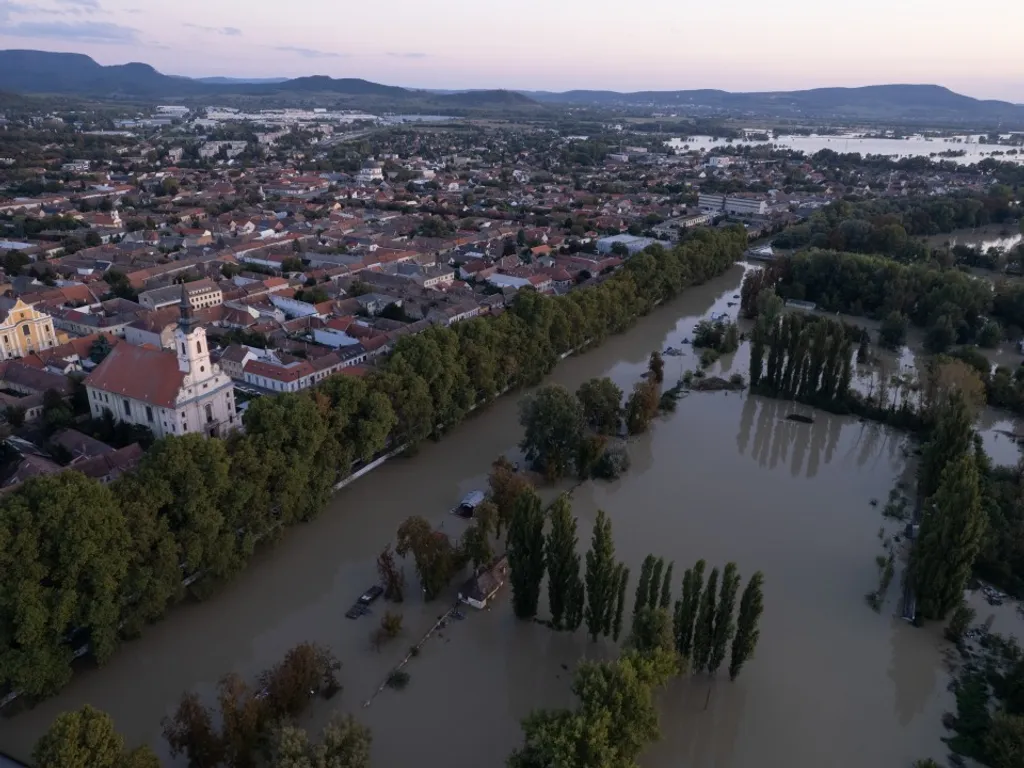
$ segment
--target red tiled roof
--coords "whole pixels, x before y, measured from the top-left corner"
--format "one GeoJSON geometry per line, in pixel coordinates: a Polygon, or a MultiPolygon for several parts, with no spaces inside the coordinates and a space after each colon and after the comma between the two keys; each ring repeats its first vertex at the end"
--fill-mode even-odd
{"type": "Polygon", "coordinates": [[[85,380],[86,385],[106,392],[131,398],[161,407],[174,408],[184,377],[178,366],[177,358],[174,353],[148,346],[138,346],[120,342],[85,380]]]}

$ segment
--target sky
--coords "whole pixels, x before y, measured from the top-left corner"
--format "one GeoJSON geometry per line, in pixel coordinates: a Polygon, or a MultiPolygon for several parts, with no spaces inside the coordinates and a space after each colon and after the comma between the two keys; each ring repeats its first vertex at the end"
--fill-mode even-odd
{"type": "Polygon", "coordinates": [[[418,88],[461,88],[661,90],[716,88],[737,91],[779,90],[888,83],[936,83],[968,95],[1024,103],[1024,1],[992,0],[981,6],[956,0],[863,0],[843,4],[818,0],[733,0],[727,3],[668,0],[399,0],[172,0],[0,0],[0,47],[86,53],[103,65],[142,61],[167,74],[194,76],[283,77],[323,74],[418,88]]]}

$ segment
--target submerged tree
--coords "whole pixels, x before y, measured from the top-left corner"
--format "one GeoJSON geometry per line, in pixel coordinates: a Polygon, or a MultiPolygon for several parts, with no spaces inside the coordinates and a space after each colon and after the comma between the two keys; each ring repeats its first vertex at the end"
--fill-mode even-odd
{"type": "Polygon", "coordinates": [[[580,559],[577,549],[578,540],[576,519],[572,514],[571,505],[567,494],[561,494],[550,508],[551,525],[547,536],[545,550],[548,579],[548,601],[554,627],[560,630],[563,626],[563,619],[571,607],[580,579],[580,559]]]}
{"type": "Polygon", "coordinates": [[[529,461],[552,482],[572,473],[578,453],[584,430],[584,412],[579,400],[561,385],[548,385],[523,399],[520,405],[520,423],[525,429],[521,447],[529,461]]]}
{"type": "Polygon", "coordinates": [[[735,680],[747,660],[753,657],[759,638],[759,623],[763,608],[763,574],[759,571],[752,576],[742,594],[736,630],[732,645],[729,671],[730,679],[735,680]]]}
{"type": "Polygon", "coordinates": [[[125,751],[123,737],[115,731],[113,722],[109,715],[86,705],[81,710],[60,714],[37,743],[33,752],[33,761],[38,768],[159,768],[159,760],[147,746],[131,751],[125,751]]]}
{"type": "Polygon", "coordinates": [[[620,563],[618,566],[618,589],[616,597],[615,610],[615,615],[613,625],[613,640],[618,641],[620,636],[623,622],[625,600],[627,591],[629,574],[629,568],[620,563]]]}
{"type": "Polygon", "coordinates": [[[540,497],[534,491],[519,497],[509,530],[508,543],[508,555],[513,596],[513,609],[518,619],[529,619],[536,616],[545,566],[544,513],[540,497]]]}
{"type": "Polygon", "coordinates": [[[413,555],[415,566],[421,582],[425,600],[429,601],[435,599],[450,582],[456,570],[456,554],[447,535],[440,531],[435,531],[424,518],[414,515],[401,524],[397,533],[397,544],[395,550],[398,555],[404,558],[411,551],[413,555]]]}
{"type": "Polygon", "coordinates": [[[662,356],[658,351],[653,351],[650,357],[648,369],[651,376],[658,385],[664,382],[664,362],[662,356]]]}
{"type": "Polygon", "coordinates": [[[735,624],[734,613],[740,578],[736,564],[731,562],[726,565],[723,573],[718,604],[715,615],[712,646],[709,658],[708,670],[713,676],[727,656],[729,643],[735,634],[735,624]]]}
{"type": "Polygon", "coordinates": [[[609,377],[591,379],[583,383],[577,391],[576,396],[580,402],[586,423],[600,435],[618,435],[622,409],[622,391],[609,377]]]}
{"type": "Polygon", "coordinates": [[[978,471],[972,454],[966,454],[947,464],[942,473],[940,486],[928,503],[922,519],[919,537],[911,556],[910,572],[922,617],[941,620],[960,603],[974,563],[981,549],[987,526],[987,517],[982,507],[978,471]]]}
{"type": "Polygon", "coordinates": [[[681,600],[677,603],[675,629],[677,644],[677,650],[681,656],[688,658],[692,657],[694,634],[700,598],[703,586],[703,577],[706,565],[704,560],[699,560],[693,568],[687,569],[684,576],[681,600]]]}
{"type": "Polygon", "coordinates": [[[694,672],[704,671],[708,667],[714,639],[715,614],[719,572],[717,567],[712,569],[705,589],[700,598],[694,631],[693,650],[691,661],[691,667],[694,672]]]}
{"type": "Polygon", "coordinates": [[[533,486],[525,476],[517,472],[511,462],[505,456],[501,456],[492,463],[492,470],[489,476],[489,499],[495,505],[497,512],[495,527],[495,534],[499,539],[510,523],[519,497],[524,494],[533,491],[533,486]]]}
{"type": "Polygon", "coordinates": [[[674,562],[670,562],[665,572],[662,583],[659,599],[659,607],[668,610],[671,606],[671,597],[672,581],[674,566],[674,562]]]}
{"type": "Polygon", "coordinates": [[[609,633],[606,628],[611,623],[608,618],[614,611],[616,596],[619,586],[617,579],[618,574],[614,551],[611,522],[602,510],[598,510],[593,532],[591,548],[586,554],[586,587],[587,603],[584,618],[592,641],[596,641],[597,636],[609,633]]]}
{"type": "Polygon", "coordinates": [[[384,591],[385,600],[396,602],[402,602],[404,597],[404,572],[397,566],[391,546],[389,543],[379,556],[377,562],[378,572],[384,591]]]}

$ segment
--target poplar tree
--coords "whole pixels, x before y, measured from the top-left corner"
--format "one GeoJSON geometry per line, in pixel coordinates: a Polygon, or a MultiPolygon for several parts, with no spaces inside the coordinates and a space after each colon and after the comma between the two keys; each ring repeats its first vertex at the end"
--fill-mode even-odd
{"type": "Polygon", "coordinates": [[[747,660],[753,657],[759,637],[759,622],[763,609],[763,575],[759,570],[750,579],[741,598],[736,633],[733,639],[729,671],[730,679],[735,680],[747,660]]]}
{"type": "Polygon", "coordinates": [[[618,590],[616,599],[615,616],[613,626],[613,640],[618,641],[621,633],[624,611],[624,605],[626,596],[629,574],[629,568],[620,563],[618,567],[618,590]]]}
{"type": "Polygon", "coordinates": [[[567,494],[561,494],[550,508],[551,526],[547,536],[545,549],[548,580],[548,599],[554,627],[559,630],[563,625],[563,619],[570,609],[577,583],[580,578],[580,560],[577,550],[577,522],[571,511],[571,505],[567,494]]]}
{"type": "Polygon", "coordinates": [[[700,672],[707,668],[713,643],[716,601],[719,574],[718,567],[712,569],[706,586],[700,598],[699,607],[694,630],[692,662],[691,666],[694,672],[700,672]]]}
{"type": "Polygon", "coordinates": [[[944,404],[939,407],[936,425],[931,438],[925,446],[922,454],[919,472],[919,495],[922,500],[926,500],[938,490],[945,467],[971,450],[973,446],[973,419],[966,401],[960,392],[956,391],[950,394],[944,404]]]}
{"type": "Polygon", "coordinates": [[[592,641],[596,641],[598,635],[607,633],[605,629],[611,623],[609,618],[613,608],[617,588],[616,577],[617,564],[615,560],[611,521],[607,517],[603,510],[599,510],[594,527],[591,548],[586,555],[586,607],[584,617],[592,641]]]}
{"type": "Polygon", "coordinates": [[[692,569],[687,569],[683,584],[683,595],[679,605],[679,613],[680,617],[677,635],[677,649],[682,656],[690,658],[692,653],[694,632],[700,595],[703,581],[703,576],[706,565],[704,560],[699,560],[692,569]]]}
{"type": "Polygon", "coordinates": [[[921,614],[926,618],[941,620],[960,603],[975,560],[981,550],[987,527],[987,517],[982,507],[979,476],[973,454],[967,453],[948,463],[942,473],[939,487],[929,501],[922,519],[919,539],[912,553],[910,571],[921,614]]]}
{"type": "Polygon", "coordinates": [[[662,584],[659,605],[663,609],[669,609],[671,602],[671,583],[673,574],[674,564],[670,562],[664,576],[662,584]]]}
{"type": "Polygon", "coordinates": [[[653,608],[657,607],[659,602],[659,597],[662,586],[662,576],[664,568],[664,560],[660,557],[655,560],[651,575],[648,594],[646,600],[646,606],[653,608]]]}
{"type": "Polygon", "coordinates": [[[731,562],[726,565],[722,577],[718,604],[715,615],[712,646],[707,670],[714,675],[726,657],[729,643],[735,632],[735,623],[734,614],[740,581],[740,577],[735,563],[731,562]]]}
{"type": "Polygon", "coordinates": [[[544,537],[544,513],[540,497],[532,489],[517,498],[508,537],[508,556],[513,597],[513,608],[516,616],[521,619],[532,619],[537,613],[541,587],[545,568],[544,537]]]}
{"type": "Polygon", "coordinates": [[[643,561],[638,584],[636,591],[632,615],[634,624],[640,611],[647,605],[653,573],[655,559],[653,555],[648,554],[643,561]]]}

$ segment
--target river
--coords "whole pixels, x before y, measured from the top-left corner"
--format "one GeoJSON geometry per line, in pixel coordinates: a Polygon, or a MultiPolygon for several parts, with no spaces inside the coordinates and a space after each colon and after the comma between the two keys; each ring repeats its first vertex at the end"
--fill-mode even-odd
{"type": "MultiPolygon", "coordinates": [[[[675,562],[676,597],[684,568],[702,556],[713,566],[736,560],[745,578],[758,568],[766,574],[765,609],[757,655],[735,684],[701,677],[678,681],[659,696],[663,738],[642,757],[645,768],[710,768],[906,766],[918,758],[943,756],[941,714],[952,707],[938,628],[915,629],[896,617],[898,578],[878,615],[865,604],[864,594],[877,585],[879,510],[873,506],[908,469],[899,432],[817,412],[813,426],[785,421],[792,405],[732,393],[692,394],[630,446],[633,467],[615,483],[588,483],[574,492],[582,549],[588,546],[596,509],[605,509],[613,520],[617,553],[632,569],[631,597],[643,557],[650,552],[675,562]]],[[[118,651],[105,668],[81,672],[60,695],[10,719],[0,720],[0,749],[22,758],[57,714],[89,703],[110,713],[131,744],[150,742],[170,766],[159,724],[185,688],[209,697],[220,674],[234,670],[249,678],[279,660],[288,648],[307,640],[329,645],[342,662],[343,692],[329,703],[319,702],[304,725],[320,727],[334,706],[351,712],[374,729],[373,765],[387,768],[421,765],[473,768],[499,766],[520,740],[519,719],[535,707],[568,704],[570,671],[581,656],[608,657],[615,653],[610,643],[589,644],[582,630],[573,637],[513,620],[506,590],[490,611],[472,612],[431,639],[409,667],[410,686],[402,692],[386,690],[367,708],[362,707],[392,666],[448,606],[444,601],[424,606],[416,597],[402,606],[405,636],[376,654],[367,639],[377,619],[345,620],[343,612],[376,577],[375,558],[405,516],[421,513],[457,536],[464,523],[445,512],[467,492],[483,486],[493,457],[516,451],[518,394],[502,399],[411,459],[394,460],[340,492],[319,520],[290,532],[275,548],[259,553],[247,571],[204,603],[184,605],[118,651]]],[[[608,375],[628,390],[645,368],[649,353],[690,336],[695,322],[713,310],[734,313],[742,269],[688,292],[586,355],[565,360],[550,379],[573,388],[590,377],[608,375]]],[[[665,357],[669,383],[694,364],[688,346],[686,357],[665,357]]],[[[719,362],[721,372],[746,372],[745,349],[719,362]]]]}
{"type": "Polygon", "coordinates": [[[707,151],[711,149],[744,145],[759,146],[770,145],[776,148],[798,150],[810,156],[825,148],[841,154],[856,153],[863,155],[882,155],[897,159],[909,157],[931,157],[935,160],[949,160],[959,164],[973,164],[989,157],[995,160],[1020,163],[1024,161],[1024,155],[1020,148],[993,144],[978,143],[978,137],[926,138],[918,135],[904,139],[870,138],[854,134],[844,135],[778,135],[768,141],[739,139],[733,141],[705,136],[695,136],[673,139],[666,143],[672,148],[707,151]],[[941,157],[940,153],[947,151],[963,151],[965,155],[953,157],[941,157]],[[1014,154],[1006,154],[1013,149],[1014,154]]]}

